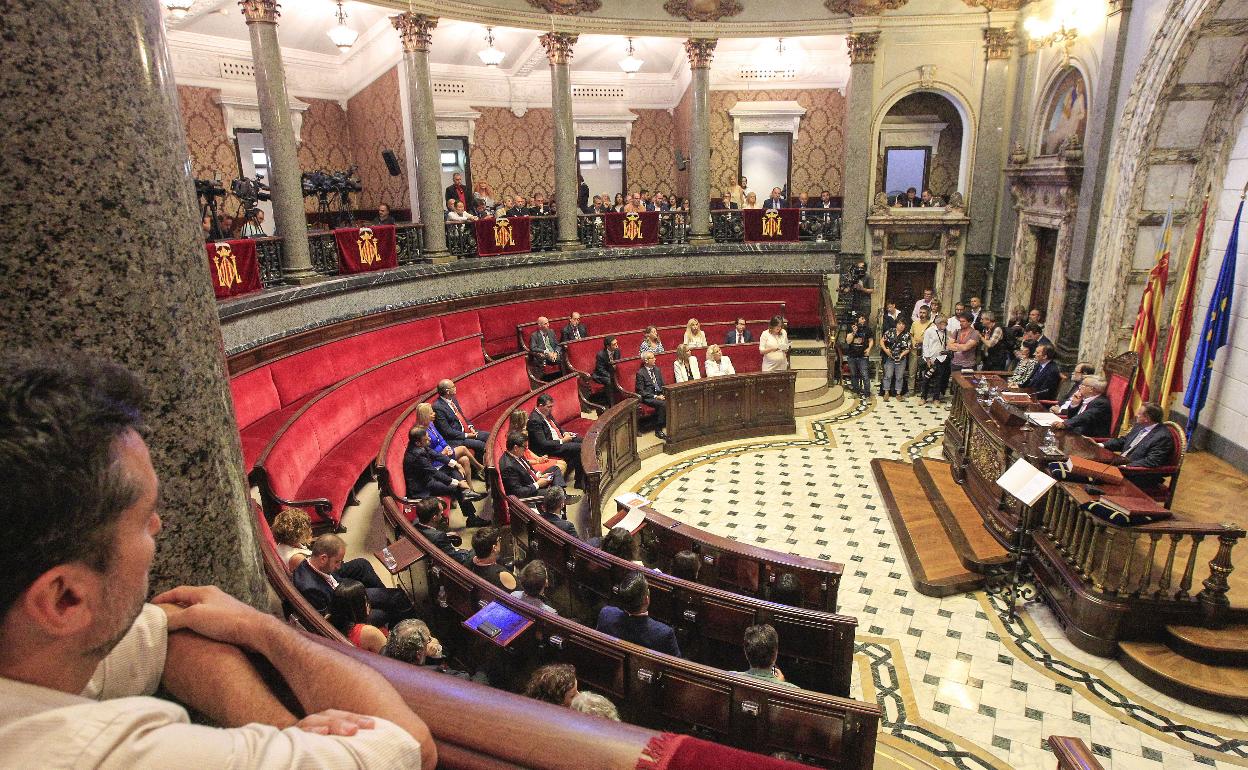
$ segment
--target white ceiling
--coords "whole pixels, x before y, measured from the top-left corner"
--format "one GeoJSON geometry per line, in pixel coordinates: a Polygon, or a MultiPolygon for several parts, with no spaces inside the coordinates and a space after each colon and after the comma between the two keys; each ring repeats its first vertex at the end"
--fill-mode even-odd
{"type": "MultiPolygon", "coordinates": [[[[335,23],[335,0],[283,0],[278,28],[279,41],[284,49],[346,59],[350,54],[340,54],[326,34],[335,23]]],[[[171,30],[239,42],[248,40],[247,26],[235,0],[196,0],[185,19],[168,21],[171,30]]],[[[484,25],[443,18],[434,32],[430,58],[433,64],[483,67],[476,52],[486,47],[484,25]]],[[[577,72],[599,72],[621,75],[618,62],[628,54],[625,36],[586,34],[581,35],[574,50],[572,69],[577,72]]],[[[635,54],[645,62],[640,73],[654,75],[675,74],[686,60],[682,39],[642,36],[634,40],[635,54]]],[[[500,69],[512,75],[527,62],[537,57],[545,65],[538,32],[530,29],[494,28],[495,46],[507,54],[500,69]]],[[[717,60],[733,69],[752,62],[772,62],[778,41],[774,38],[721,38],[717,47],[717,60]]],[[[800,63],[805,57],[818,57],[825,70],[829,59],[849,72],[843,35],[828,35],[784,40],[786,51],[800,63]]],[[[375,34],[398,34],[388,30],[394,10],[362,2],[344,2],[348,25],[360,33],[362,42],[370,30],[375,34]]]]}

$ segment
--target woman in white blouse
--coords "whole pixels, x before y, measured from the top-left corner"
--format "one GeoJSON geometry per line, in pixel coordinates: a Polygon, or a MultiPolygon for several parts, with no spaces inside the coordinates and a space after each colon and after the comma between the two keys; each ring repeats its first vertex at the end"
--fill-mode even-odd
{"type": "Polygon", "coordinates": [[[757,200],[757,195],[753,192],[747,192],[743,209],[759,209],[760,206],[757,200]]]}
{"type": "Polygon", "coordinates": [[[788,352],[790,345],[784,326],[782,316],[772,316],[768,329],[761,334],[759,340],[759,350],[762,355],[762,371],[783,371],[789,369],[788,352]]]}
{"type": "Polygon", "coordinates": [[[705,374],[707,378],[729,375],[732,375],[736,373],[732,363],[729,357],[722,355],[722,351],[718,345],[710,345],[706,350],[705,374]]]}
{"type": "Polygon", "coordinates": [[[700,322],[695,318],[691,318],[687,323],[686,330],[684,334],[683,342],[689,349],[707,348],[707,341],[705,333],[700,326],[700,322]]]}
{"type": "Polygon", "coordinates": [[[691,355],[689,346],[682,344],[677,346],[673,367],[676,384],[692,380],[702,379],[698,360],[691,355]]]}

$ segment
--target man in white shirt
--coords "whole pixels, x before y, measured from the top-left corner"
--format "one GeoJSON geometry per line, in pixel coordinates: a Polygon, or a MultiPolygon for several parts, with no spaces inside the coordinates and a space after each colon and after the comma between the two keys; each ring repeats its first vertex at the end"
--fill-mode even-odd
{"type": "Polygon", "coordinates": [[[919,320],[920,312],[922,308],[928,308],[930,314],[931,307],[933,300],[933,290],[930,288],[925,288],[921,299],[917,300],[912,311],[911,320],[915,321],[919,320]]]}
{"type": "Polygon", "coordinates": [[[146,603],[149,571],[161,522],[158,510],[158,481],[141,434],[142,387],[133,375],[117,366],[61,356],[38,359],[7,357],[0,364],[0,432],[8,438],[0,447],[0,459],[6,470],[6,494],[0,497],[0,516],[8,530],[0,549],[5,568],[0,574],[0,757],[11,767],[433,767],[437,755],[427,728],[381,675],[210,586],[174,588],[146,603]],[[308,715],[300,719],[272,694],[243,650],[262,656],[280,673],[308,715]],[[222,728],[192,725],[182,705],[151,697],[161,683],[169,693],[222,728]]]}

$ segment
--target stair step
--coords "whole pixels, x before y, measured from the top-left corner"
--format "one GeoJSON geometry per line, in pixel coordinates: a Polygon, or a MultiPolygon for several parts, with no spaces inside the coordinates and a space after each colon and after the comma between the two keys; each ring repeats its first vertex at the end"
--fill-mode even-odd
{"type": "Polygon", "coordinates": [[[1219,629],[1194,626],[1171,625],[1166,627],[1169,638],[1168,643],[1171,648],[1195,660],[1213,665],[1248,666],[1248,625],[1229,625],[1219,629]]]}
{"type": "Polygon", "coordinates": [[[1127,671],[1156,689],[1179,700],[1212,710],[1230,713],[1248,713],[1248,667],[1212,665],[1193,660],[1159,642],[1120,642],[1120,662],[1127,671]]]}
{"type": "Polygon", "coordinates": [[[940,519],[964,566],[971,571],[982,573],[1008,562],[1010,555],[988,531],[978,510],[952,475],[951,467],[947,462],[926,458],[915,461],[915,472],[928,496],[929,501],[940,519]]]}
{"type": "Polygon", "coordinates": [[[912,464],[891,460],[873,459],[870,466],[897,534],[914,586],[921,594],[940,597],[975,590],[983,585],[984,577],[967,570],[918,477],[912,464]]]}

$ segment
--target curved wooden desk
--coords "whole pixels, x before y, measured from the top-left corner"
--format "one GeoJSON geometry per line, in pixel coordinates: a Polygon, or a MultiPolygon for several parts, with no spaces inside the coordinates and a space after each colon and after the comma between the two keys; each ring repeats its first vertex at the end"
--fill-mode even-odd
{"type": "Polygon", "coordinates": [[[668,437],[663,451],[673,454],[698,446],[721,441],[795,432],[794,419],[796,371],[790,369],[785,371],[759,372],[701,379],[665,386],[668,437]]]}

